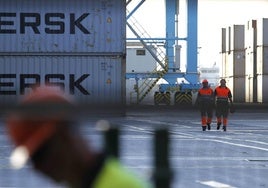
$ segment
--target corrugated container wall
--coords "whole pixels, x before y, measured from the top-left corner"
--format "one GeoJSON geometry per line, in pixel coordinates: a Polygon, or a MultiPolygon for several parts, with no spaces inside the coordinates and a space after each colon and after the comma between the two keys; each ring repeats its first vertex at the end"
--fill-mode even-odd
{"type": "Polygon", "coordinates": [[[232,53],[233,55],[232,51],[228,51],[230,52],[227,52],[226,56],[226,60],[225,65],[226,63],[225,70],[225,76],[228,77],[232,77],[233,75],[234,68],[233,57],[231,54],[232,53]]]}
{"type": "Polygon", "coordinates": [[[257,90],[256,85],[257,87],[256,68],[256,51],[257,37],[257,33],[256,24],[257,24],[256,20],[251,20],[247,22],[247,23],[245,31],[245,37],[246,61],[245,67],[246,75],[245,83],[246,87],[246,102],[257,102],[257,90]]]}
{"type": "Polygon", "coordinates": [[[221,48],[222,60],[221,73],[220,77],[226,77],[226,65],[227,49],[227,35],[226,28],[222,28],[221,31],[221,41],[222,43],[221,48]]]}
{"type": "Polygon", "coordinates": [[[120,53],[125,52],[125,5],[125,1],[121,0],[98,1],[94,0],[78,0],[64,1],[50,0],[42,1],[28,0],[24,1],[18,0],[12,0],[8,1],[1,1],[0,8],[1,23],[0,38],[1,42],[0,49],[1,52],[65,52],[106,53],[120,53]]]}
{"type": "Polygon", "coordinates": [[[226,43],[227,45],[226,36],[226,28],[222,28],[221,31],[221,37],[222,35],[221,42],[222,42],[221,49],[221,53],[225,53],[226,51],[226,43]]]}
{"type": "Polygon", "coordinates": [[[111,102],[120,104],[121,100],[120,94],[122,89],[121,86],[121,76],[116,76],[121,74],[121,59],[107,56],[98,57],[84,56],[12,56],[14,57],[6,56],[1,56],[0,60],[1,68],[1,72],[0,76],[2,87],[0,93],[2,102],[16,99],[17,96],[21,96],[31,90],[31,86],[38,82],[43,83],[49,83],[62,86],[66,92],[77,97],[78,101],[97,104],[105,103],[106,104],[111,102]]]}
{"type": "Polygon", "coordinates": [[[0,103],[11,103],[29,91],[31,86],[37,82],[49,82],[56,85],[60,85],[64,87],[66,92],[72,95],[80,101],[86,103],[107,104],[105,103],[120,104],[125,103],[125,73],[126,33],[125,14],[126,2],[122,0],[108,0],[104,1],[88,0],[57,1],[53,0],[40,1],[29,0],[13,0],[9,1],[0,1],[0,39],[1,43],[0,48],[0,103]]]}
{"type": "Polygon", "coordinates": [[[258,47],[260,45],[268,46],[268,39],[267,35],[268,31],[268,18],[262,18],[257,20],[257,37],[258,35],[257,39],[257,43],[258,47]]]}
{"type": "Polygon", "coordinates": [[[230,37],[230,50],[243,50],[244,48],[244,25],[233,25],[231,28],[231,33],[229,37],[230,37]]]}
{"type": "Polygon", "coordinates": [[[229,45],[227,45],[231,48],[229,49],[225,64],[226,64],[225,69],[225,74],[223,74],[228,81],[229,87],[233,93],[233,98],[234,102],[245,102],[245,59],[244,38],[244,25],[234,25],[231,27],[229,27],[229,32],[228,37],[229,45]]]}
{"type": "Polygon", "coordinates": [[[268,31],[268,18],[263,18],[258,20],[257,21],[257,36],[258,34],[257,41],[257,88],[258,102],[268,103],[266,102],[268,102],[268,94],[267,96],[268,88],[267,89],[268,81],[268,39],[267,35],[268,31]]]}

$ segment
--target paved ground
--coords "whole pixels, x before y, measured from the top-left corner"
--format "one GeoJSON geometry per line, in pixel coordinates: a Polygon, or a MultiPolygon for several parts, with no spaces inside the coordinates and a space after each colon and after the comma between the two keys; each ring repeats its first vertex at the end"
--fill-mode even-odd
{"type": "MultiPolygon", "coordinates": [[[[196,188],[207,188],[211,187],[218,188],[261,188],[268,187],[268,111],[264,108],[260,109],[240,107],[236,113],[230,115],[229,120],[229,124],[227,132],[219,131],[215,129],[215,122],[213,122],[212,130],[205,132],[201,131],[199,112],[193,109],[159,108],[143,107],[145,108],[129,108],[125,117],[110,117],[109,120],[121,128],[120,140],[121,142],[120,148],[121,159],[124,164],[139,175],[149,180],[154,170],[154,165],[153,145],[155,130],[161,128],[168,128],[170,135],[170,145],[169,149],[170,153],[170,165],[174,176],[172,180],[172,188],[196,188]]],[[[8,159],[12,146],[6,136],[2,121],[0,124],[0,187],[60,187],[42,176],[34,172],[30,164],[18,171],[11,170],[8,164],[8,159]]],[[[103,141],[101,133],[95,129],[94,125],[98,118],[92,119],[84,119],[81,128],[85,137],[91,142],[96,149],[101,149],[103,141]]]]}

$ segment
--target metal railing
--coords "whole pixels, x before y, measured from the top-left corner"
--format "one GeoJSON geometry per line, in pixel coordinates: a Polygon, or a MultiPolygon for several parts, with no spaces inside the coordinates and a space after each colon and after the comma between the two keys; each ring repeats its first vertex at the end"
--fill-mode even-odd
{"type": "MultiPolygon", "coordinates": [[[[133,16],[130,16],[127,21],[127,25],[132,32],[148,51],[156,61],[156,65],[155,69],[150,72],[144,79],[143,83],[138,87],[137,92],[137,103],[140,103],[147,95],[161,78],[167,73],[168,69],[168,60],[165,53],[162,48],[158,45],[159,41],[160,40],[153,40],[146,31],[133,16]]],[[[129,13],[129,11],[126,12],[129,13]]]]}

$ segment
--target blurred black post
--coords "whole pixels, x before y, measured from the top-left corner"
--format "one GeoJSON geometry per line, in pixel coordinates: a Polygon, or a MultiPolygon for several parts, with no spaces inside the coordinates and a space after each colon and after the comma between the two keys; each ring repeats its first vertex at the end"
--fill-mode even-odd
{"type": "Polygon", "coordinates": [[[169,133],[167,129],[160,129],[155,131],[154,146],[154,164],[155,168],[154,173],[154,178],[155,188],[170,188],[170,181],[172,177],[172,174],[170,169],[169,158],[169,133]]]}
{"type": "Polygon", "coordinates": [[[119,129],[115,127],[110,127],[107,131],[106,129],[104,136],[105,134],[105,148],[107,152],[107,154],[109,154],[110,155],[118,158],[119,156],[119,129]]]}

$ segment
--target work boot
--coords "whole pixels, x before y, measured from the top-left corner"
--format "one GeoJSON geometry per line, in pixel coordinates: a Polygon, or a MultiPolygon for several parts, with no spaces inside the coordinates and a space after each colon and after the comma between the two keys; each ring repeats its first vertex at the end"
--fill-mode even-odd
{"type": "Polygon", "coordinates": [[[223,131],[226,131],[227,129],[227,127],[225,126],[223,126],[223,131]]]}
{"type": "Polygon", "coordinates": [[[209,131],[211,128],[210,123],[207,123],[207,127],[209,131]]]}
{"type": "Polygon", "coordinates": [[[218,122],[217,125],[217,130],[219,130],[221,125],[221,122],[218,122]]]}
{"type": "Polygon", "coordinates": [[[202,126],[202,130],[205,131],[206,131],[206,126],[202,126]]]}

